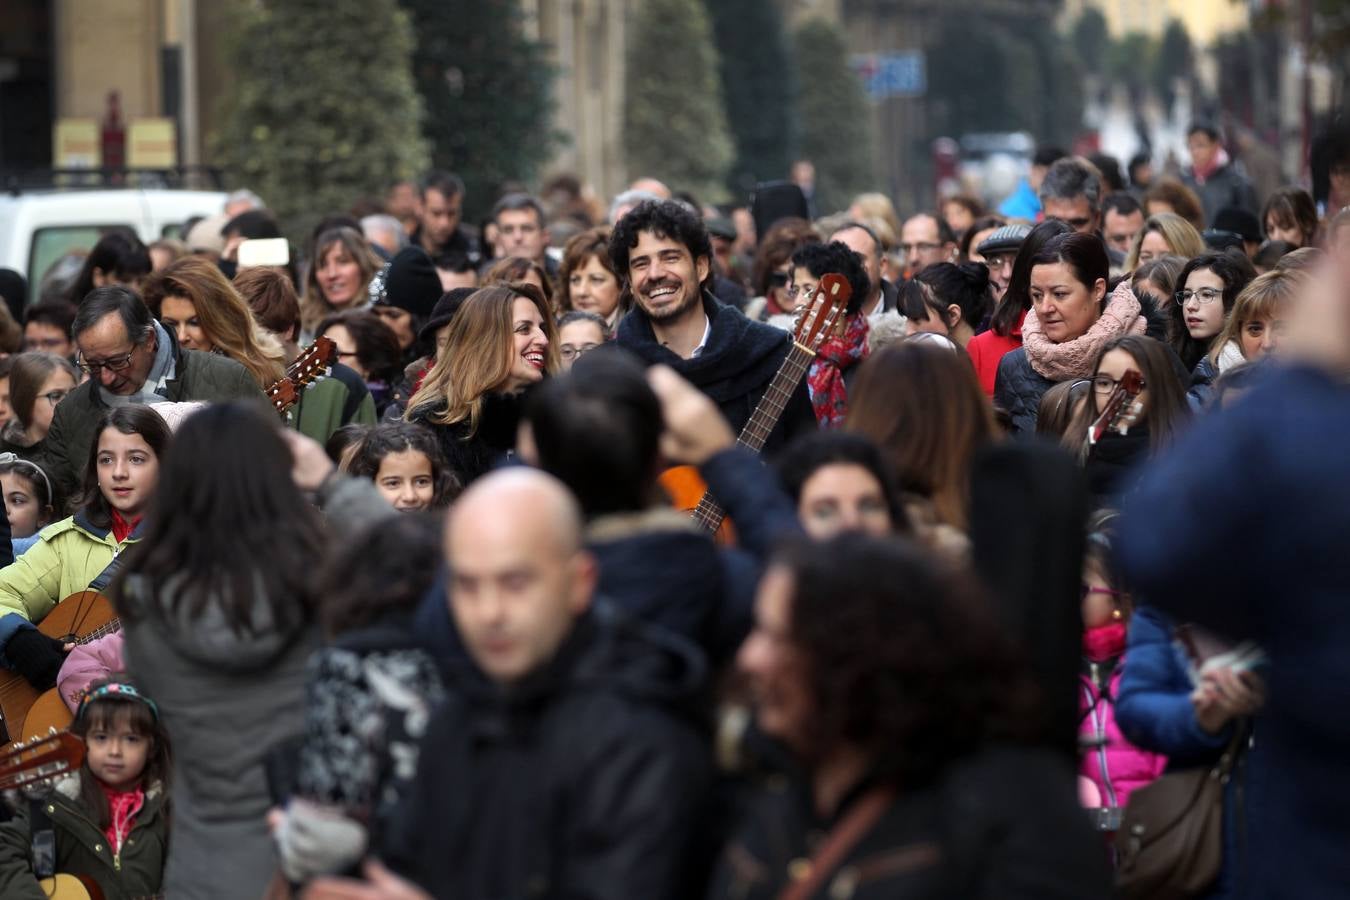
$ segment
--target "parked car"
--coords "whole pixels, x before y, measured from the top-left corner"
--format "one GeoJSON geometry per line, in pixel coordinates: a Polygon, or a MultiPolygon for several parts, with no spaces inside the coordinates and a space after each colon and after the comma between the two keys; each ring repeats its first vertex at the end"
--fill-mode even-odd
{"type": "Polygon", "coordinates": [[[121,189],[24,191],[0,195],[0,267],[14,269],[27,277],[29,284],[28,304],[36,301],[42,277],[53,263],[69,252],[91,249],[105,231],[118,226],[130,227],[146,244],[163,237],[180,237],[183,223],[193,217],[217,214],[224,208],[226,194],[218,191],[125,188],[121,189]]]}

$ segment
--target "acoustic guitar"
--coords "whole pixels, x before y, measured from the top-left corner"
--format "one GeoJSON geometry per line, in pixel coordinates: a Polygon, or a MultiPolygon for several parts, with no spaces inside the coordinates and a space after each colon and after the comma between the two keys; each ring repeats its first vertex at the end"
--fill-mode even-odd
{"type": "Polygon", "coordinates": [[[277,412],[284,413],[298,400],[301,392],[307,387],[331,374],[331,369],[337,358],[337,349],[335,343],[327,337],[319,337],[288,366],[282,378],[267,388],[265,393],[277,412]]]}
{"type": "MultiPolygon", "coordinates": [[[[37,630],[48,637],[67,643],[85,643],[119,630],[120,624],[112,607],[107,598],[95,591],[81,591],[62,600],[37,624],[37,630]]],[[[41,693],[17,672],[3,671],[0,675],[0,709],[7,740],[14,740],[24,733],[39,734],[47,732],[45,727],[40,732],[24,728],[25,720],[41,693]]]]}
{"type": "MultiPolygon", "coordinates": [[[[831,273],[822,277],[816,289],[798,313],[788,353],[737,439],[738,444],[759,453],[781,417],[795,389],[816,357],[819,347],[835,330],[843,315],[851,294],[851,286],[844,276],[831,273]]],[[[733,543],[734,534],[721,507],[693,466],[677,466],[664,471],[658,479],[676,509],[689,512],[700,527],[715,535],[719,543],[733,543]]]]}
{"type": "MultiPolygon", "coordinates": [[[[13,789],[50,781],[57,776],[78,769],[84,760],[85,748],[83,741],[68,733],[60,733],[13,746],[0,755],[0,789],[13,789]]],[[[46,897],[61,900],[103,900],[104,896],[95,881],[90,876],[58,873],[38,882],[46,897]]]]}

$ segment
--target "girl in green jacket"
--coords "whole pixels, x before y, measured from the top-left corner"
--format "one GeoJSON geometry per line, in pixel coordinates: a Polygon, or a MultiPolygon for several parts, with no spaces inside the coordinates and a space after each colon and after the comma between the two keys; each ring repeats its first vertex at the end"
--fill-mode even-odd
{"type": "Polygon", "coordinates": [[[86,755],[82,768],[58,780],[46,797],[18,803],[17,817],[0,827],[0,896],[17,900],[41,900],[52,893],[38,881],[59,872],[94,882],[106,900],[152,896],[159,894],[169,835],[166,785],[169,769],[169,744],[156,705],[125,680],[97,682],[82,701],[71,731],[86,741],[86,755]],[[41,834],[50,830],[55,850],[47,871],[36,871],[33,849],[51,842],[41,834]]]}
{"type": "Polygon", "coordinates": [[[74,515],[44,528],[37,544],[0,572],[0,663],[19,672],[38,689],[49,689],[55,682],[66,647],[34,628],[62,599],[110,580],[112,572],[104,573],[127,545],[138,539],[137,528],[157,483],[160,461],[169,442],[170,430],[163,418],[147,405],[114,407],[104,415],[86,467],[84,500],[74,515]]]}

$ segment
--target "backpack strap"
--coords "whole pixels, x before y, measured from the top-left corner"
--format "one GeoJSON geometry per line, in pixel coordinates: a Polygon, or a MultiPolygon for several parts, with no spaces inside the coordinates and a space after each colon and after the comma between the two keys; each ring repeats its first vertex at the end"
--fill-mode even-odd
{"type": "Polygon", "coordinates": [[[809,861],[809,867],[804,876],[789,883],[778,896],[778,900],[807,900],[815,894],[892,804],[895,796],[894,788],[878,787],[869,791],[857,800],[832,830],[809,861]]]}
{"type": "Polygon", "coordinates": [[[50,878],[56,873],[56,846],[54,825],[46,810],[46,798],[29,798],[29,809],[30,845],[34,875],[39,879],[50,878]]]}

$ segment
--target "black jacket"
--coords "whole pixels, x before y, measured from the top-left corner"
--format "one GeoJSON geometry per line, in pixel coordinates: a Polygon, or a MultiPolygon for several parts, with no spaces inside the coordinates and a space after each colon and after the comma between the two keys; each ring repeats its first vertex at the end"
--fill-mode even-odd
{"type": "MultiPolygon", "coordinates": [[[[635,306],[619,323],[616,343],[639,356],[647,364],[663,363],[670,366],[711,398],[739,435],[786,356],[790,345],[790,338],[783,330],[749,320],[735,308],[724,305],[705,292],[703,304],[711,325],[708,343],[697,358],[683,359],[657,341],[650,321],[639,306],[635,306]]],[[[797,435],[817,429],[804,377],[793,391],[779,422],[766,442],[764,451],[770,455],[797,435]]]]}
{"type": "Polygon", "coordinates": [[[1032,366],[1024,346],[1004,354],[999,363],[995,383],[994,404],[1008,413],[1011,418],[1014,432],[1030,434],[1035,431],[1041,397],[1056,383],[1036,372],[1032,366]]]}
{"type": "Polygon", "coordinates": [[[643,622],[658,625],[701,646],[715,664],[729,660],[749,632],[758,577],[772,549],[786,535],[801,533],[794,506],[769,469],[745,449],[737,447],[714,455],[699,471],[737,528],[737,546],[720,547],[685,514],[664,508],[597,518],[588,527],[587,543],[599,563],[598,592],[643,622]]]}
{"type": "Polygon", "coordinates": [[[524,394],[485,394],[477,427],[471,435],[468,420],[448,425],[437,424],[432,418],[446,408],[443,404],[418,406],[410,420],[430,429],[437,437],[448,464],[465,486],[486,473],[499,461],[514,451],[517,432],[523,406],[524,394]]]}
{"type": "MultiPolygon", "coordinates": [[[[1067,763],[1045,750],[993,749],[952,763],[938,784],[903,788],[875,825],[856,844],[813,898],[849,897],[858,900],[982,900],[1056,900],[1110,898],[1111,886],[1106,853],[1077,804],[1073,774],[1067,763]]],[[[725,853],[709,895],[712,900],[770,900],[779,896],[798,860],[811,858],[812,834],[825,834],[834,824],[813,817],[805,791],[784,780],[762,793],[725,853]]],[[[843,813],[867,791],[859,789],[843,803],[843,813]]]]}
{"type": "Polygon", "coordinates": [[[688,896],[686,853],[709,783],[711,764],[698,731],[683,716],[683,705],[703,688],[705,667],[700,653],[686,642],[639,626],[600,605],[582,617],[554,660],[507,690],[490,684],[472,667],[450,685],[451,699],[433,715],[421,752],[418,785],[391,827],[380,856],[436,896],[468,900],[535,898],[655,900],[688,896]]]}

